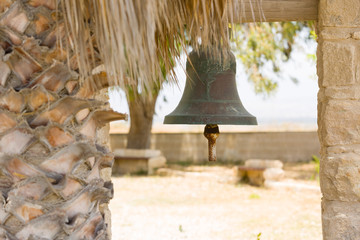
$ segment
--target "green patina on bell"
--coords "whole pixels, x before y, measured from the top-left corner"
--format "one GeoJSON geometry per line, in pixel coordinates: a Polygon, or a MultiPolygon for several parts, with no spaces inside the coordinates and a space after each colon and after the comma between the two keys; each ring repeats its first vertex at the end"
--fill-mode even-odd
{"type": "Polygon", "coordinates": [[[216,140],[219,135],[219,129],[217,124],[236,125],[257,125],[256,117],[250,114],[244,107],[241,102],[237,91],[235,78],[236,72],[236,63],[234,55],[229,51],[224,52],[216,57],[212,57],[208,52],[201,50],[198,52],[194,51],[189,54],[189,59],[186,65],[187,78],[184,92],[180,102],[174,111],[165,117],[164,124],[206,124],[204,131],[204,136],[208,139],[209,161],[216,161],[216,147],[215,149],[216,140]]]}
{"type": "Polygon", "coordinates": [[[190,61],[187,61],[186,68],[187,76],[185,88],[183,95],[180,102],[174,111],[165,117],[164,124],[215,124],[238,125],[257,125],[256,117],[252,115],[246,110],[241,102],[237,91],[235,78],[236,70],[236,63],[234,55],[229,50],[216,58],[211,57],[204,51],[197,52],[193,51],[189,54],[190,61]]]}

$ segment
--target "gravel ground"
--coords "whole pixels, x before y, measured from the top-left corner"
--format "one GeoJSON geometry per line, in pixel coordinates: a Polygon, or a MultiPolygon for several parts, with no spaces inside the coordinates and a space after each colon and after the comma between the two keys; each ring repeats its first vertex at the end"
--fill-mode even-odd
{"type": "MultiPolygon", "coordinates": [[[[115,196],[111,203],[113,240],[175,240],[179,239],[200,240],[258,240],[257,235],[261,233],[260,240],[322,240],[321,229],[321,210],[320,206],[321,196],[319,189],[315,190],[293,188],[268,189],[255,187],[244,184],[237,184],[231,183],[232,172],[230,167],[213,167],[204,166],[182,168],[184,174],[180,176],[158,177],[112,177],[115,188],[115,196]]],[[[293,179],[284,179],[285,182],[304,185],[319,186],[316,181],[306,180],[310,174],[299,173],[309,168],[308,166],[303,167],[291,166],[285,174],[293,179]]]]}

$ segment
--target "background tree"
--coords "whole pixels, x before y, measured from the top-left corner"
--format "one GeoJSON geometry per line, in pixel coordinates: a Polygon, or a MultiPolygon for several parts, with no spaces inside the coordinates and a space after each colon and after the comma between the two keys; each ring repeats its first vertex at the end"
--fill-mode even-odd
{"type": "Polygon", "coordinates": [[[136,88],[129,88],[125,90],[127,101],[129,106],[130,120],[130,128],[127,137],[127,148],[134,149],[146,149],[150,148],[151,131],[152,127],[153,117],[155,113],[155,107],[159,92],[160,92],[162,81],[159,81],[159,85],[154,85],[150,90],[146,89],[136,88]]]}
{"type": "MultiPolygon", "coordinates": [[[[161,72],[162,73],[158,78],[156,82],[149,87],[145,86],[138,85],[128,86],[124,89],[129,109],[130,117],[130,126],[129,131],[127,135],[127,148],[132,149],[146,149],[150,148],[151,132],[154,114],[155,114],[155,108],[158,96],[162,88],[162,84],[167,81],[168,73],[164,63],[163,59],[159,59],[161,72]]],[[[170,60],[171,72],[174,68],[175,60],[169,57],[170,60]]],[[[179,52],[181,52],[181,47],[179,44],[177,47],[179,52]]]]}
{"type": "MultiPolygon", "coordinates": [[[[255,93],[267,95],[271,94],[279,86],[276,78],[266,75],[265,70],[268,63],[272,66],[272,73],[275,73],[278,77],[282,76],[282,70],[281,65],[289,60],[296,40],[301,41],[310,42],[316,39],[314,28],[314,24],[311,20],[307,22],[284,22],[262,23],[251,23],[240,25],[235,25],[235,36],[232,40],[232,49],[241,61],[248,76],[248,80],[253,83],[255,93]],[[304,30],[309,31],[309,34],[303,38],[299,38],[299,33],[304,30]]],[[[295,77],[290,77],[295,83],[299,80],[295,77]]]]}

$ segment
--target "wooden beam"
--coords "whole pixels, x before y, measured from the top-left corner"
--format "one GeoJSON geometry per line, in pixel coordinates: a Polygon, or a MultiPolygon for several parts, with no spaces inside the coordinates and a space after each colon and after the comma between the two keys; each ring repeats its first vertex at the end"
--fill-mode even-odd
{"type": "Polygon", "coordinates": [[[265,22],[288,21],[297,21],[318,20],[318,0],[235,0],[239,2],[239,3],[236,9],[234,9],[234,23],[255,22],[265,22]]]}

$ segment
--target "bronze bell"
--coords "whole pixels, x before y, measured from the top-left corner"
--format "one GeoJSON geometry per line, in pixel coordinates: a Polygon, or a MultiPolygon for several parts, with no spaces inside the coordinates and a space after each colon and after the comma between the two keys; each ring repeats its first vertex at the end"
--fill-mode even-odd
{"type": "Polygon", "coordinates": [[[215,146],[215,142],[219,132],[217,124],[238,125],[257,125],[256,117],[250,114],[244,107],[241,102],[237,91],[235,78],[236,70],[236,63],[234,55],[230,51],[226,51],[214,57],[207,51],[202,49],[199,52],[193,51],[189,54],[189,59],[186,65],[187,78],[184,92],[180,102],[174,111],[165,117],[164,124],[206,124],[204,135],[209,139],[209,160],[212,161],[216,160],[215,146]]]}

